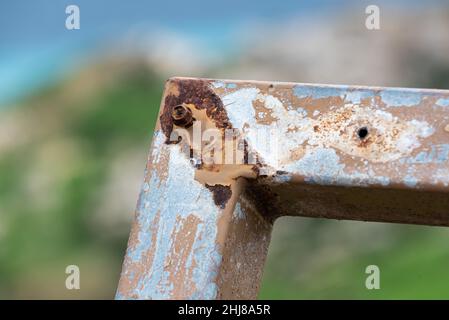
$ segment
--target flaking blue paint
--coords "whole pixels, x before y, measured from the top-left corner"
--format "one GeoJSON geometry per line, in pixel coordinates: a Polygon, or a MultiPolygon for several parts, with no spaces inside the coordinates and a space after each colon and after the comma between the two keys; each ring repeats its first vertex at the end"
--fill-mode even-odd
{"type": "MultiPolygon", "coordinates": [[[[174,253],[172,234],[180,229],[179,219],[185,219],[192,214],[201,220],[197,227],[193,246],[186,263],[192,269],[192,281],[196,290],[191,298],[214,299],[217,293],[217,287],[215,283],[218,268],[221,262],[221,256],[216,243],[217,229],[217,220],[220,215],[220,211],[214,204],[211,192],[206,188],[194,180],[194,169],[190,167],[187,157],[180,151],[176,145],[164,145],[159,152],[165,151],[170,153],[168,176],[163,181],[158,178],[158,171],[154,170],[150,178],[149,185],[144,184],[139,199],[137,211],[137,221],[139,228],[137,236],[138,240],[134,248],[129,248],[127,254],[128,264],[142,263],[142,255],[154,248],[152,263],[140,278],[140,280],[132,290],[132,294],[140,299],[169,299],[174,288],[169,272],[165,268],[169,255],[174,253]],[[160,214],[158,225],[155,226],[157,214],[160,214]],[[194,265],[193,260],[202,262],[194,265]],[[154,229],[157,234],[152,234],[154,229]]],[[[186,267],[179,265],[176,270],[186,267]]]]}
{"type": "Polygon", "coordinates": [[[137,209],[137,220],[141,230],[147,230],[147,232],[139,232],[138,237],[138,241],[134,248],[129,248],[127,254],[132,262],[138,262],[142,258],[142,254],[150,249],[152,236],[152,227],[156,215],[149,215],[148,212],[154,212],[157,208],[159,201],[160,200],[156,198],[158,193],[156,189],[160,182],[157,175],[154,172],[149,182],[154,186],[153,192],[149,192],[149,184],[145,182],[142,187],[139,197],[137,209]]]}
{"type": "Polygon", "coordinates": [[[340,97],[345,100],[345,102],[356,104],[360,104],[362,100],[369,98],[373,98],[375,95],[373,90],[365,89],[356,89],[350,88],[346,86],[326,87],[318,87],[299,85],[294,87],[293,91],[296,97],[303,98],[310,97],[314,99],[320,99],[332,97],[340,97]]]}
{"type": "Polygon", "coordinates": [[[437,164],[446,163],[449,159],[449,144],[438,144],[436,145],[432,145],[428,151],[423,151],[419,152],[416,156],[412,157],[404,158],[400,160],[401,163],[414,164],[430,164],[432,163],[437,164]]]}
{"type": "Polygon", "coordinates": [[[292,175],[289,173],[285,174],[278,174],[274,176],[273,180],[277,183],[284,183],[288,182],[292,180],[292,175]]]}
{"type": "Polygon", "coordinates": [[[311,97],[314,99],[320,99],[339,96],[343,98],[346,92],[347,88],[343,86],[339,87],[318,87],[312,86],[298,85],[293,88],[294,95],[299,98],[304,98],[311,97]]]}
{"type": "Polygon", "coordinates": [[[239,220],[247,218],[245,213],[242,209],[241,205],[238,201],[234,209],[233,216],[235,219],[239,219],[239,220]]]}
{"type": "Polygon", "coordinates": [[[328,185],[333,184],[340,175],[344,168],[344,164],[340,164],[339,158],[334,149],[326,148],[317,148],[306,153],[302,159],[295,164],[295,171],[300,172],[305,178],[306,183],[307,182],[328,185]]]}
{"type": "Polygon", "coordinates": [[[333,148],[324,148],[320,147],[306,151],[304,156],[299,160],[282,167],[282,169],[290,173],[304,177],[305,182],[313,184],[352,186],[366,186],[376,184],[386,186],[390,184],[390,179],[384,176],[376,175],[373,171],[369,170],[366,173],[362,172],[355,172],[349,173],[345,172],[345,165],[340,160],[339,156],[333,148]]]}
{"type": "Polygon", "coordinates": [[[441,98],[437,100],[436,104],[443,107],[449,107],[449,99],[447,98],[441,98]]]}
{"type": "Polygon", "coordinates": [[[418,183],[418,179],[412,175],[408,175],[404,177],[404,184],[409,187],[412,188],[416,187],[417,183],[418,183]]]}
{"type": "Polygon", "coordinates": [[[385,89],[380,92],[381,100],[389,107],[396,107],[403,106],[410,107],[418,105],[422,102],[423,94],[419,92],[403,89],[393,89],[385,89]]]}
{"type": "Polygon", "coordinates": [[[221,88],[225,87],[225,83],[221,81],[216,81],[212,83],[212,86],[215,88],[221,88]]]}
{"type": "Polygon", "coordinates": [[[371,90],[363,89],[354,89],[356,90],[351,90],[346,92],[345,95],[346,96],[345,101],[350,102],[354,104],[360,104],[362,100],[369,98],[373,98],[375,93],[371,90]]]}

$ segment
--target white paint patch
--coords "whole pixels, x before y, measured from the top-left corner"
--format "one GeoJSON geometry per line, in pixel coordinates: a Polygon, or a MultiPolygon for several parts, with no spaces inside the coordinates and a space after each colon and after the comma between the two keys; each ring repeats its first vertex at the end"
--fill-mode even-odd
{"type": "Polygon", "coordinates": [[[346,154],[367,159],[373,162],[389,162],[406,155],[421,145],[419,140],[433,135],[434,130],[427,122],[418,120],[404,121],[399,119],[388,112],[368,107],[364,107],[354,104],[349,104],[320,115],[317,119],[307,117],[307,113],[302,108],[287,110],[279,99],[271,95],[263,94],[256,88],[245,88],[223,96],[223,100],[228,116],[235,128],[245,131],[247,135],[247,141],[262,158],[265,164],[275,167],[292,161],[292,152],[298,153],[298,148],[305,148],[305,143],[310,146],[335,148],[346,154]],[[257,100],[265,105],[264,107],[271,110],[272,117],[278,120],[270,124],[257,123],[253,102],[257,100]],[[360,146],[356,136],[357,129],[365,125],[373,133],[369,139],[373,139],[369,146],[360,146]]]}
{"type": "Polygon", "coordinates": [[[440,168],[433,173],[433,183],[436,184],[441,184],[445,186],[445,187],[449,186],[449,169],[445,168],[440,168]]]}
{"type": "Polygon", "coordinates": [[[308,147],[303,157],[297,161],[281,166],[279,170],[284,170],[305,177],[305,181],[311,183],[315,183],[323,185],[338,185],[349,186],[353,185],[366,186],[373,184],[383,185],[384,186],[388,185],[390,181],[388,177],[377,175],[371,170],[369,170],[365,173],[359,172],[346,172],[344,163],[341,162],[339,157],[334,149],[321,147],[315,148],[308,147]]]}
{"type": "MultiPolygon", "coordinates": [[[[151,266],[140,279],[132,293],[140,299],[167,299],[171,297],[174,285],[166,266],[171,265],[171,270],[189,269],[192,276],[189,280],[193,286],[194,292],[191,298],[214,299],[217,293],[216,278],[218,267],[221,261],[221,256],[216,243],[218,230],[217,225],[221,212],[214,203],[212,193],[194,178],[195,169],[191,165],[189,160],[178,145],[159,145],[159,154],[153,154],[153,157],[168,156],[168,168],[163,179],[159,179],[159,170],[153,170],[150,179],[150,187],[144,185],[139,199],[137,220],[139,228],[137,236],[138,240],[134,248],[129,249],[127,255],[132,264],[140,264],[144,254],[153,248],[153,258],[151,266]],[[175,236],[181,229],[183,221],[187,221],[192,215],[198,218],[199,222],[196,226],[194,239],[191,250],[187,254],[187,265],[181,265],[173,266],[170,258],[178,254],[174,249],[174,242],[175,236]],[[158,225],[154,225],[159,215],[158,225]],[[157,230],[154,234],[152,230],[157,230]]],[[[161,137],[157,136],[155,140],[155,146],[161,137]]],[[[163,133],[159,132],[160,136],[164,137],[163,133]]],[[[127,266],[131,271],[133,266],[127,266]]],[[[181,261],[176,258],[172,261],[181,261]]]]}
{"type": "Polygon", "coordinates": [[[239,202],[237,202],[233,213],[233,218],[237,220],[245,219],[246,217],[246,216],[244,212],[241,207],[241,206],[239,202]]]}
{"type": "Polygon", "coordinates": [[[449,106],[449,98],[441,98],[439,99],[438,99],[436,103],[438,106],[447,107],[449,106]]]}
{"type": "Polygon", "coordinates": [[[224,82],[220,81],[216,81],[212,83],[212,86],[215,88],[224,88],[225,86],[224,82]]]}
{"type": "Polygon", "coordinates": [[[155,132],[153,136],[152,149],[151,153],[152,161],[153,164],[159,163],[161,159],[161,151],[160,153],[161,146],[164,142],[166,138],[164,134],[160,130],[155,132]]]}
{"type": "Polygon", "coordinates": [[[314,112],[311,118],[307,116],[307,111],[301,108],[286,107],[279,99],[271,95],[261,93],[258,88],[243,88],[232,93],[223,95],[222,99],[229,118],[234,127],[245,132],[247,141],[251,148],[257,152],[266,166],[318,179],[322,179],[321,183],[358,184],[374,183],[385,185],[389,183],[388,177],[378,176],[372,172],[366,164],[362,171],[345,172],[335,151],[336,150],[353,158],[357,157],[373,163],[384,163],[394,161],[408,155],[421,145],[421,140],[430,136],[436,131],[426,121],[414,120],[402,120],[388,112],[371,107],[363,107],[357,104],[348,103],[341,107],[332,106],[328,112],[319,114],[314,112]],[[256,118],[255,101],[271,111],[271,116],[276,120],[270,123],[259,123],[256,118]],[[361,127],[367,127],[368,135],[364,142],[356,134],[361,127]]]}

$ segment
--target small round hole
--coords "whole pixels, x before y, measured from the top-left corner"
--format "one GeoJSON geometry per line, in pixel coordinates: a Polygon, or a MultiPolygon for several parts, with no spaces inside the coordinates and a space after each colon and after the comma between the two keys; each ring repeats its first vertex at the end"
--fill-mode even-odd
{"type": "Polygon", "coordinates": [[[368,129],[365,127],[363,127],[358,130],[357,134],[360,139],[363,139],[367,137],[368,133],[368,129]]]}

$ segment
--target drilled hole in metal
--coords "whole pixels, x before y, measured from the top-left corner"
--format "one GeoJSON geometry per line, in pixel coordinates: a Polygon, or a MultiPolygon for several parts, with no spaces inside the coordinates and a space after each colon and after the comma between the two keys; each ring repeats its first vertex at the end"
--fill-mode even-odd
{"type": "Polygon", "coordinates": [[[365,127],[363,127],[358,129],[357,134],[360,139],[363,139],[367,137],[368,133],[368,129],[365,127]]]}
{"type": "Polygon", "coordinates": [[[368,134],[368,129],[367,127],[363,127],[361,128],[357,131],[357,135],[358,135],[360,139],[365,139],[368,134]]]}

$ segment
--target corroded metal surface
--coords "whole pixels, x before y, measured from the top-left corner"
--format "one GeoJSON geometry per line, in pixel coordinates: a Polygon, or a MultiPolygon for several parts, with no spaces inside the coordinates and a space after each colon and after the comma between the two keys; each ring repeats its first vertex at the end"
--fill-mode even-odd
{"type": "Polygon", "coordinates": [[[174,78],[167,82],[141,193],[116,298],[155,299],[179,299],[256,298],[273,222],[278,216],[289,215],[440,225],[449,225],[449,91],[432,90],[353,87],[295,84],[174,78]]]}

